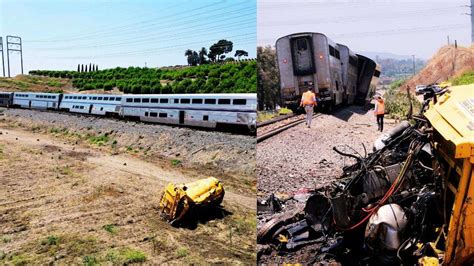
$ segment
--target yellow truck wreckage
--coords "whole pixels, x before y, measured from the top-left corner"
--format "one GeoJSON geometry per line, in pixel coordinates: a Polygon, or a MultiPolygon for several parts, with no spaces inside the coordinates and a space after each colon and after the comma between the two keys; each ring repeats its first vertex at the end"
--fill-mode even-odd
{"type": "Polygon", "coordinates": [[[184,184],[175,184],[171,183],[166,186],[160,201],[159,208],[164,219],[173,224],[182,220],[188,212],[194,208],[201,207],[206,207],[219,206],[223,200],[225,192],[221,182],[216,177],[209,177],[207,178],[184,184]]]}

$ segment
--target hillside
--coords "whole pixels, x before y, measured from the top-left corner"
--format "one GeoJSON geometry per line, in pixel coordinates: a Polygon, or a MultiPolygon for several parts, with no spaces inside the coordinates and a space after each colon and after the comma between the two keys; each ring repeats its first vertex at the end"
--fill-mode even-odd
{"type": "MultiPolygon", "coordinates": [[[[474,71],[474,45],[470,47],[462,47],[458,46],[457,49],[452,46],[445,46],[438,50],[438,51],[428,62],[425,68],[424,68],[416,75],[407,81],[405,84],[408,84],[413,92],[417,84],[421,84],[425,85],[435,83],[440,83],[458,77],[467,72],[474,71]]],[[[400,88],[404,90],[405,86],[404,85],[400,88]]]]}
{"type": "Polygon", "coordinates": [[[115,88],[124,93],[144,94],[151,93],[159,94],[180,93],[252,93],[256,92],[257,75],[256,71],[257,61],[240,61],[240,62],[224,64],[208,64],[191,67],[174,69],[164,68],[142,68],[136,67],[108,69],[90,72],[38,70],[30,71],[30,75],[63,78],[71,80],[73,87],[83,91],[102,90],[109,91],[115,88]]]}
{"type": "Polygon", "coordinates": [[[75,90],[72,87],[72,83],[69,79],[59,78],[44,77],[40,77],[25,75],[19,75],[13,78],[6,78],[0,77],[0,91],[6,91],[13,92],[22,91],[45,92],[71,92],[75,90]]]}

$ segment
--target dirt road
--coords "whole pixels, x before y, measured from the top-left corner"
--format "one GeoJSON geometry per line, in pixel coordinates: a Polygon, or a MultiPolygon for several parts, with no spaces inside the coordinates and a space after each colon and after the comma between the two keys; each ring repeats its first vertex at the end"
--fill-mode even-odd
{"type": "Polygon", "coordinates": [[[5,263],[84,263],[88,261],[122,263],[140,261],[140,255],[146,256],[146,261],[153,263],[174,262],[189,263],[206,260],[212,262],[237,263],[255,263],[255,198],[239,194],[228,189],[223,203],[225,210],[213,217],[201,217],[201,222],[189,229],[174,228],[159,219],[156,207],[162,188],[169,182],[186,182],[204,177],[179,168],[167,167],[147,162],[128,154],[113,154],[83,145],[70,144],[59,138],[25,131],[15,128],[4,128],[0,122],[0,161],[2,190],[0,188],[0,264],[5,263]]]}

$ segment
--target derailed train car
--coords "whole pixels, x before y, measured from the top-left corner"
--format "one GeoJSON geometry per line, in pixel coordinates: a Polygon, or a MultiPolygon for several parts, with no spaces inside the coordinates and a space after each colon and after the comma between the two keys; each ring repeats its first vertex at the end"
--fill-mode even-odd
{"type": "Polygon", "coordinates": [[[374,61],[368,58],[354,53],[345,45],[337,44],[323,34],[310,32],[291,34],[280,38],[275,42],[280,78],[280,87],[282,103],[293,110],[297,109],[301,96],[309,87],[313,88],[322,105],[328,107],[351,103],[366,104],[375,91],[375,86],[378,80],[380,68],[374,61]],[[376,72],[377,65],[379,73],[376,72]]]}
{"type": "Polygon", "coordinates": [[[10,107],[13,103],[13,93],[11,92],[0,92],[0,106],[3,107],[10,107]]]}

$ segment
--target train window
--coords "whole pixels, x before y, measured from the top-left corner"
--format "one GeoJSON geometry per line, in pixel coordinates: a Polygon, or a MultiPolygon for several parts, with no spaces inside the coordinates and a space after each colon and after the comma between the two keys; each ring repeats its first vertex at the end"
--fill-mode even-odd
{"type": "Polygon", "coordinates": [[[150,99],[148,98],[143,98],[142,101],[144,103],[149,103],[150,101],[150,99]]]}
{"type": "Polygon", "coordinates": [[[216,104],[216,99],[205,99],[205,104],[216,104]]]}
{"type": "Polygon", "coordinates": [[[231,100],[229,99],[218,99],[218,104],[230,104],[231,102],[231,100]]]}
{"type": "Polygon", "coordinates": [[[201,99],[192,99],[192,104],[202,104],[203,102],[203,100],[201,99]]]}
{"type": "Polygon", "coordinates": [[[132,98],[128,98],[127,97],[126,102],[133,102],[133,99],[132,98]]]}
{"type": "Polygon", "coordinates": [[[103,100],[103,97],[98,97],[98,100],[103,100]]]}
{"type": "Polygon", "coordinates": [[[80,106],[80,109],[84,109],[84,106],[80,106]]]}
{"type": "Polygon", "coordinates": [[[121,97],[116,97],[115,100],[117,101],[121,101],[121,97]]]}
{"type": "Polygon", "coordinates": [[[162,118],[167,118],[167,113],[159,113],[159,117],[162,118]]]}
{"type": "Polygon", "coordinates": [[[108,101],[109,97],[104,97],[103,99],[104,101],[108,101]]]}
{"type": "Polygon", "coordinates": [[[379,77],[380,75],[380,71],[379,70],[375,70],[374,75],[375,77],[379,77]]]}
{"type": "Polygon", "coordinates": [[[306,39],[298,39],[296,43],[297,43],[297,47],[298,51],[303,51],[307,50],[307,44],[306,39]]]}
{"type": "Polygon", "coordinates": [[[179,99],[174,99],[174,103],[179,103],[179,99]]]}
{"type": "Polygon", "coordinates": [[[94,97],[91,99],[96,100],[97,100],[97,97],[94,97]]]}
{"type": "Polygon", "coordinates": [[[69,99],[69,96],[65,96],[65,99],[69,99]]]}
{"type": "Polygon", "coordinates": [[[77,96],[73,96],[73,99],[77,99],[77,96]]]}
{"type": "Polygon", "coordinates": [[[147,112],[145,112],[145,116],[148,117],[149,115],[149,113],[147,112]]]}
{"type": "Polygon", "coordinates": [[[141,101],[141,99],[139,98],[134,98],[133,101],[135,103],[140,103],[141,101]]]}
{"type": "Polygon", "coordinates": [[[168,103],[168,99],[161,98],[160,101],[160,103],[168,103]]]}
{"type": "Polygon", "coordinates": [[[329,52],[331,56],[335,56],[335,51],[334,53],[335,50],[333,46],[329,45],[329,52]]]}
{"type": "Polygon", "coordinates": [[[159,115],[155,112],[150,112],[150,117],[156,117],[159,115]]]}
{"type": "Polygon", "coordinates": [[[246,99],[234,99],[233,102],[234,105],[246,105],[246,99]]]}
{"type": "Polygon", "coordinates": [[[158,99],[157,98],[153,98],[149,101],[152,103],[158,103],[158,99]]]}
{"type": "Polygon", "coordinates": [[[203,121],[208,121],[209,120],[209,116],[208,115],[204,115],[203,117],[203,121]]]}
{"type": "Polygon", "coordinates": [[[111,97],[110,96],[109,101],[114,101],[116,99],[113,97],[111,97]]]}
{"type": "Polygon", "coordinates": [[[189,104],[190,103],[190,99],[181,99],[181,104],[189,104]]]}
{"type": "Polygon", "coordinates": [[[335,49],[335,57],[338,59],[340,59],[340,55],[339,50],[335,49]]]}

